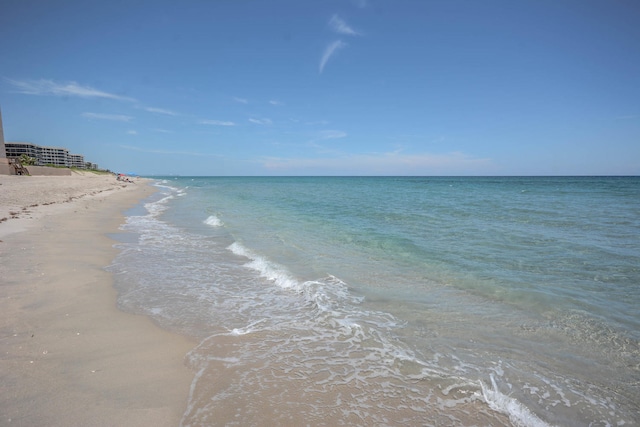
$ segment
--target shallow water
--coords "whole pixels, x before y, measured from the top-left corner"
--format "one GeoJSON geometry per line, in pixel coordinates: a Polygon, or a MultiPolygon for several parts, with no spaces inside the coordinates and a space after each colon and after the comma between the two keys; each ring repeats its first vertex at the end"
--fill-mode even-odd
{"type": "Polygon", "coordinates": [[[158,178],[159,192],[145,204],[145,211],[132,211],[123,229],[139,237],[120,243],[122,251],[110,268],[116,275],[121,308],[148,315],[165,327],[202,340],[186,358],[197,373],[182,425],[526,425],[633,425],[640,422],[640,177],[486,178],[383,178],[158,178]]]}

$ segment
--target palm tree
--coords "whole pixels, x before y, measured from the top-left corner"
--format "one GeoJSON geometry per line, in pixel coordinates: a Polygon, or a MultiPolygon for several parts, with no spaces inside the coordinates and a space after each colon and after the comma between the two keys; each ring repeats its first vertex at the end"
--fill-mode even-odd
{"type": "Polygon", "coordinates": [[[30,165],[35,165],[37,160],[38,159],[36,159],[25,154],[22,154],[18,159],[19,162],[23,165],[29,166],[30,165]]]}

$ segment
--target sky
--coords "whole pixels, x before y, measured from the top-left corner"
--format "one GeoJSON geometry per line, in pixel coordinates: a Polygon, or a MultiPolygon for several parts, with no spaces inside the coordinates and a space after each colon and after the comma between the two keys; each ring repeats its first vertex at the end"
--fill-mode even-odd
{"type": "Polygon", "coordinates": [[[249,0],[172,1],[158,0],[1,0],[0,5],[0,101],[6,141],[20,141],[65,148],[115,172],[155,175],[257,176],[274,175],[640,175],[640,3],[636,0],[249,0]]]}

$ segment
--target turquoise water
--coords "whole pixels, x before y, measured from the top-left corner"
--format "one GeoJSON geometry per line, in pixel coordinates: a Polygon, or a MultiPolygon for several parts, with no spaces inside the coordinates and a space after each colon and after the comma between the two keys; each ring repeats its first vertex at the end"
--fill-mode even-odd
{"type": "Polygon", "coordinates": [[[121,243],[122,252],[111,267],[116,274],[121,308],[148,315],[167,328],[198,338],[201,342],[187,357],[188,364],[197,372],[182,425],[560,425],[579,426],[636,425],[640,419],[640,177],[411,178],[407,177],[199,178],[157,178],[158,193],[144,205],[147,211],[130,215],[124,230],[137,234],[138,240],[121,243]]]}

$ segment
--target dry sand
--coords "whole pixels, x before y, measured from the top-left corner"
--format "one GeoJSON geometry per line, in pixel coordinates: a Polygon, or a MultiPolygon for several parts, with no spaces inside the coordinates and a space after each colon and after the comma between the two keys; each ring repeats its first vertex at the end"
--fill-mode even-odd
{"type": "Polygon", "coordinates": [[[143,180],[130,184],[122,184],[112,176],[84,174],[68,177],[42,177],[0,176],[0,219],[8,218],[0,223],[0,425],[25,426],[178,426],[184,412],[193,374],[184,364],[184,355],[196,344],[187,338],[161,330],[146,317],[123,313],[116,308],[116,295],[111,275],[104,270],[118,252],[105,233],[115,232],[123,221],[122,212],[155,190],[143,180]]]}

